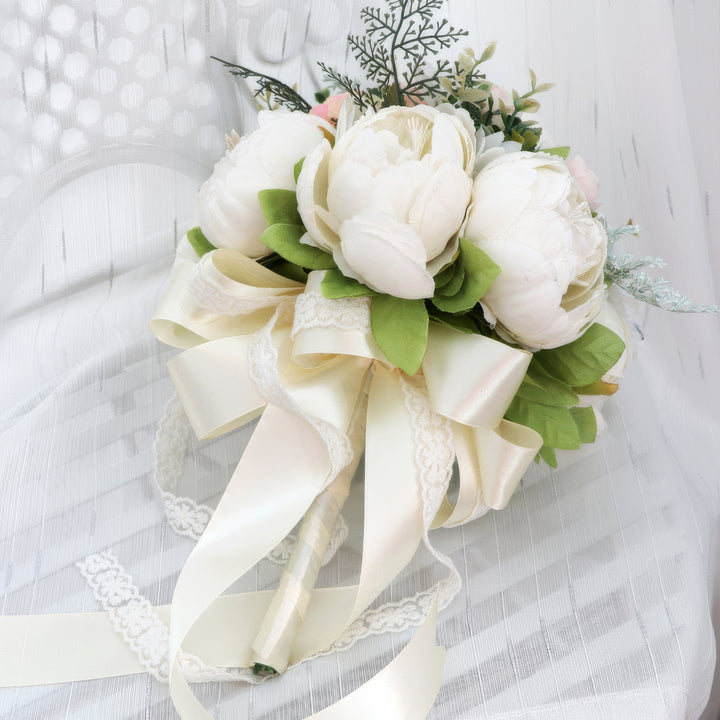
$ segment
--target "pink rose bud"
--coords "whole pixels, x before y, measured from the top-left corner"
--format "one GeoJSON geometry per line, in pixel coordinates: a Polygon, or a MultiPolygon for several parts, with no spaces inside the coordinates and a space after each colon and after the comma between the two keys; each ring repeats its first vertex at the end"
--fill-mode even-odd
{"type": "Polygon", "coordinates": [[[580,187],[587,200],[591,210],[596,211],[600,205],[596,200],[599,188],[599,178],[593,171],[589,169],[581,156],[577,155],[566,162],[569,171],[580,187]]]}
{"type": "Polygon", "coordinates": [[[513,112],[514,106],[514,99],[512,93],[506,89],[498,85],[493,85],[493,86],[490,92],[493,100],[493,113],[500,113],[500,102],[501,100],[509,114],[513,112]]]}
{"type": "Polygon", "coordinates": [[[325,102],[312,108],[309,112],[310,115],[314,115],[329,122],[334,125],[336,125],[343,104],[349,93],[343,93],[328,97],[325,102]]]}

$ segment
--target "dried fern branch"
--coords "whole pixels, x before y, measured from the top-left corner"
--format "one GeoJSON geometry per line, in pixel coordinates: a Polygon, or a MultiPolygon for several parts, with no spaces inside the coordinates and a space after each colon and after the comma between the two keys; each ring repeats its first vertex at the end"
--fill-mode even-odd
{"type": "Polygon", "coordinates": [[[452,77],[452,65],[447,61],[431,61],[440,50],[451,46],[468,32],[454,27],[445,19],[434,19],[435,14],[444,5],[444,0],[386,0],[387,11],[376,8],[366,8],[361,11],[361,17],[366,28],[364,34],[348,36],[348,44],[355,58],[362,67],[373,88],[363,88],[360,83],[322,64],[320,66],[328,80],[351,95],[360,108],[420,102],[443,97],[443,78],[452,77]]]}
{"type": "Polygon", "coordinates": [[[268,99],[268,106],[270,99],[274,99],[277,104],[288,109],[308,112],[311,108],[310,104],[292,88],[277,79],[211,55],[211,58],[219,62],[228,69],[231,74],[253,82],[257,88],[253,94],[257,97],[263,95],[268,99]]]}

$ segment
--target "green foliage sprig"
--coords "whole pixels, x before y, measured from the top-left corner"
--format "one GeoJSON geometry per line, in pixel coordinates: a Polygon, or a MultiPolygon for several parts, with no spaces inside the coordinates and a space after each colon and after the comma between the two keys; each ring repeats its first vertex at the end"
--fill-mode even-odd
{"type": "Polygon", "coordinates": [[[438,58],[438,53],[456,43],[467,31],[455,28],[445,19],[436,19],[436,14],[444,4],[444,0],[385,0],[386,9],[371,7],[362,9],[361,16],[366,28],[364,34],[348,36],[348,45],[365,72],[369,86],[322,63],[318,63],[326,78],[335,88],[347,92],[361,110],[425,102],[433,105],[445,102],[468,110],[476,129],[482,128],[485,135],[503,131],[506,140],[518,141],[524,150],[536,151],[543,131],[536,121],[526,116],[538,111],[540,105],[535,96],[551,88],[551,83],[538,84],[534,71],[530,71],[531,89],[522,95],[513,89],[513,107],[506,107],[502,102],[496,104],[491,93],[494,85],[481,70],[481,66],[494,55],[496,43],[489,43],[478,59],[470,48],[462,51],[454,62],[438,58]]]}
{"type": "Polygon", "coordinates": [[[644,256],[637,258],[630,252],[625,252],[621,255],[616,254],[615,247],[623,236],[639,236],[639,228],[631,223],[617,228],[609,229],[604,218],[600,218],[608,237],[608,256],[604,270],[606,279],[639,300],[667,311],[682,313],[720,313],[720,307],[713,305],[696,305],[689,298],[672,287],[669,281],[663,278],[652,278],[645,271],[652,268],[665,268],[665,262],[659,258],[644,256]]]}
{"type": "MultiPolygon", "coordinates": [[[[553,83],[545,83],[538,85],[534,71],[530,68],[531,89],[521,96],[514,88],[512,94],[514,103],[512,109],[506,107],[500,99],[499,106],[499,115],[502,121],[502,127],[494,121],[495,115],[491,115],[488,119],[488,125],[492,128],[496,127],[504,132],[506,140],[511,140],[522,144],[522,150],[535,151],[541,139],[542,131],[537,120],[529,119],[524,115],[536,113],[540,109],[540,105],[535,96],[552,88],[553,83]]],[[[489,111],[493,114],[492,95],[489,99],[489,111]]]]}
{"type": "Polygon", "coordinates": [[[228,69],[231,74],[252,82],[256,85],[255,96],[263,99],[267,107],[273,109],[273,104],[292,110],[307,112],[311,109],[311,105],[295,90],[276,78],[252,70],[246,67],[223,60],[214,56],[210,57],[219,62],[228,69]]]}
{"type": "Polygon", "coordinates": [[[530,427],[541,435],[544,444],[538,455],[553,467],[557,466],[556,449],[571,450],[579,448],[581,444],[595,442],[596,422],[592,407],[578,407],[579,395],[613,394],[618,386],[602,382],[601,378],[617,363],[625,349],[625,344],[621,338],[600,323],[595,323],[575,341],[561,347],[535,352],[523,382],[505,414],[505,419],[530,427]]]}
{"type": "Polygon", "coordinates": [[[321,68],[330,82],[349,93],[360,108],[413,104],[441,96],[443,92],[443,79],[452,76],[451,62],[436,57],[440,51],[453,45],[469,32],[454,27],[444,18],[436,20],[435,16],[445,0],[385,0],[387,10],[371,7],[361,9],[361,17],[366,28],[364,34],[348,36],[349,47],[374,87],[365,90],[359,82],[320,63],[321,68]]]}

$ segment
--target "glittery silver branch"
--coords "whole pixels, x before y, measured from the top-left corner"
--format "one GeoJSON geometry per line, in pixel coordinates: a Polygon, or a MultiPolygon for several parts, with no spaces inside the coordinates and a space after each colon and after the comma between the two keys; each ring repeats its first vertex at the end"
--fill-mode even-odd
{"type": "Polygon", "coordinates": [[[601,218],[608,237],[608,256],[604,270],[606,279],[637,299],[667,311],[686,313],[720,313],[720,307],[713,305],[696,305],[687,297],[672,287],[669,281],[662,278],[652,278],[644,270],[651,268],[663,268],[666,264],[662,259],[645,256],[637,258],[630,252],[626,252],[619,256],[614,253],[613,249],[620,238],[626,235],[638,236],[640,228],[631,224],[612,229],[608,228],[605,220],[601,218]]]}

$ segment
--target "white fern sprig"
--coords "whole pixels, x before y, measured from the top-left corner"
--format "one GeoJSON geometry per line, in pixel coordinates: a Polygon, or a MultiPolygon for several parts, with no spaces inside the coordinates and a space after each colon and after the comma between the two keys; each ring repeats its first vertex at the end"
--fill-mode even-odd
{"type": "Polygon", "coordinates": [[[651,277],[644,271],[650,268],[662,268],[667,265],[662,259],[645,256],[637,258],[629,251],[618,256],[612,250],[621,237],[628,235],[638,236],[640,228],[631,224],[612,229],[608,228],[605,220],[601,218],[608,237],[608,256],[604,270],[606,279],[637,299],[667,311],[683,313],[720,313],[720,307],[713,305],[694,305],[689,298],[671,286],[670,282],[663,278],[651,277]]]}

